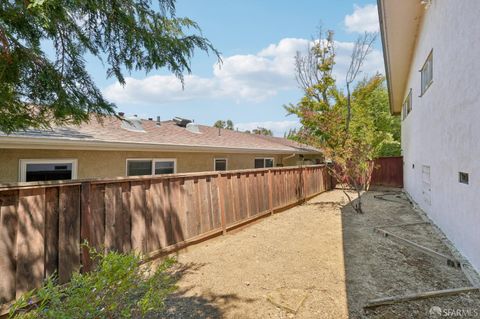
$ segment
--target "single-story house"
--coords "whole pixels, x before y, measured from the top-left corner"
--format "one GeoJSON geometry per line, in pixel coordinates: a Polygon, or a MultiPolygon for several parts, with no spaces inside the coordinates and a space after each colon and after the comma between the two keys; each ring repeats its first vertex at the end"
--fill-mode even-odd
{"type": "Polygon", "coordinates": [[[451,1],[447,0],[378,0],[379,15],[390,101],[391,112],[402,116],[402,151],[404,158],[404,189],[411,197],[443,231],[450,240],[476,269],[480,271],[480,213],[478,204],[480,196],[480,58],[480,42],[476,40],[480,33],[480,0],[451,1]]]}
{"type": "Polygon", "coordinates": [[[283,138],[258,135],[195,124],[188,120],[177,118],[171,121],[146,120],[135,117],[124,119],[111,116],[100,121],[95,118],[86,123],[76,126],[56,127],[50,130],[36,130],[32,129],[8,135],[0,133],[0,183],[48,180],[97,178],[209,171],[233,170],[320,163],[323,157],[318,149],[283,138]]]}

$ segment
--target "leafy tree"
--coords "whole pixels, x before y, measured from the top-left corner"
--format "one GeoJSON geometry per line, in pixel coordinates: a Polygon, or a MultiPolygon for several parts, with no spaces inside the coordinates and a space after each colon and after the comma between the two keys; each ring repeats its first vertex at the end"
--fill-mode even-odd
{"type": "Polygon", "coordinates": [[[234,125],[233,121],[229,120],[225,121],[221,120],[217,120],[214,124],[213,126],[217,128],[227,129],[230,130],[234,130],[234,125]]]}
{"type": "Polygon", "coordinates": [[[262,127],[257,127],[257,128],[252,130],[252,132],[253,134],[269,136],[273,136],[273,132],[269,129],[262,127]]]}
{"type": "Polygon", "coordinates": [[[384,84],[384,77],[378,74],[370,78],[358,81],[357,78],[360,73],[364,60],[369,53],[376,36],[371,34],[365,34],[356,41],[351,58],[351,62],[345,80],[346,90],[344,91],[338,87],[332,73],[335,63],[335,50],[333,32],[329,31],[324,34],[320,31],[319,37],[309,49],[306,55],[297,54],[296,61],[297,81],[304,91],[304,96],[298,104],[286,106],[286,110],[291,114],[295,114],[300,118],[302,127],[294,138],[321,148],[327,158],[331,159],[335,165],[329,169],[338,182],[352,188],[357,192],[358,198],[355,202],[350,198],[349,193],[345,192],[353,208],[359,213],[363,212],[361,198],[362,192],[368,189],[373,168],[373,159],[385,149],[384,145],[388,142],[394,142],[394,135],[388,127],[397,122],[388,113],[388,101],[384,84]]]}
{"type": "Polygon", "coordinates": [[[289,129],[287,133],[286,131],[284,134],[284,138],[289,139],[294,141],[298,141],[299,139],[299,131],[295,128],[291,129],[289,129]]]}
{"type": "Polygon", "coordinates": [[[125,84],[124,73],[136,70],[150,71],[166,67],[183,82],[183,74],[190,71],[190,60],[196,48],[220,56],[208,39],[201,35],[199,26],[192,20],[175,16],[175,0],[159,0],[155,7],[151,0],[125,0],[121,1],[101,0],[90,1],[78,0],[67,1],[55,0],[4,0],[0,5],[0,130],[7,133],[32,127],[47,128],[54,124],[77,124],[88,120],[92,112],[98,116],[115,114],[115,106],[104,98],[87,71],[85,59],[91,56],[101,61],[107,68],[107,76],[116,78],[121,84],[125,84]]]}

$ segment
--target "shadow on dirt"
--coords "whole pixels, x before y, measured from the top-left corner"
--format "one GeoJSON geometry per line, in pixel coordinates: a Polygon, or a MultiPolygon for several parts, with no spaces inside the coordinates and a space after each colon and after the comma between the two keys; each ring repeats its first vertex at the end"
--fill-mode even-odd
{"type": "MultiPolygon", "coordinates": [[[[186,287],[176,291],[165,299],[165,308],[160,312],[152,314],[148,318],[165,318],[172,319],[195,318],[221,318],[225,312],[232,309],[237,301],[246,302],[254,302],[250,299],[239,298],[236,294],[215,294],[211,292],[207,292],[200,295],[190,292],[195,287],[191,287],[186,287]]],[[[183,264],[178,263],[170,270],[170,274],[176,283],[184,276],[188,274],[200,271],[204,264],[194,263],[183,264]]]]}

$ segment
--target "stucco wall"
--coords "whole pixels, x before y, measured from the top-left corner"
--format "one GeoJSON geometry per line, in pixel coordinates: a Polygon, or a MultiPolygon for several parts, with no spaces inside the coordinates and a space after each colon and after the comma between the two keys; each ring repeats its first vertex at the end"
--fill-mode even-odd
{"type": "Polygon", "coordinates": [[[480,270],[480,210],[479,206],[480,192],[480,62],[480,43],[478,39],[480,28],[478,17],[480,10],[480,1],[474,0],[453,1],[447,0],[434,0],[425,14],[418,39],[405,95],[412,87],[412,111],[402,123],[402,146],[404,158],[404,179],[405,189],[464,255],[480,270]],[[421,90],[420,69],[433,48],[433,82],[423,96],[419,97],[421,90]],[[427,178],[422,176],[422,166],[430,166],[430,187],[423,181],[427,178]],[[459,171],[469,173],[469,185],[459,183],[459,171]]]}
{"type": "Polygon", "coordinates": [[[229,154],[193,153],[143,152],[122,151],[56,150],[47,150],[5,149],[0,149],[0,183],[16,182],[19,181],[19,159],[45,159],[49,158],[62,159],[77,159],[78,163],[78,178],[113,177],[126,175],[126,160],[130,158],[176,158],[177,162],[177,173],[204,171],[210,171],[214,170],[214,158],[227,158],[229,170],[254,168],[254,159],[257,157],[273,157],[275,164],[296,165],[296,159],[282,160],[290,154],[281,155],[259,154],[229,154]]]}

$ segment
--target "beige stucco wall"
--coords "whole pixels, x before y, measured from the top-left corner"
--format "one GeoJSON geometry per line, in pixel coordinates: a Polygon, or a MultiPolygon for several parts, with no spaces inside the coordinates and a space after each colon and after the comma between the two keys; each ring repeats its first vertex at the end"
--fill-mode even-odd
{"type": "Polygon", "coordinates": [[[126,151],[105,151],[83,150],[59,150],[15,149],[0,149],[0,183],[7,183],[19,181],[19,163],[20,159],[77,159],[78,166],[77,177],[81,179],[86,178],[97,178],[126,176],[126,160],[130,158],[175,158],[177,162],[177,173],[205,171],[210,171],[214,170],[214,158],[227,158],[229,170],[254,168],[254,159],[257,157],[273,157],[275,165],[282,164],[287,166],[296,165],[299,157],[282,160],[291,154],[280,155],[258,154],[225,154],[197,153],[148,152],[126,151]]]}

